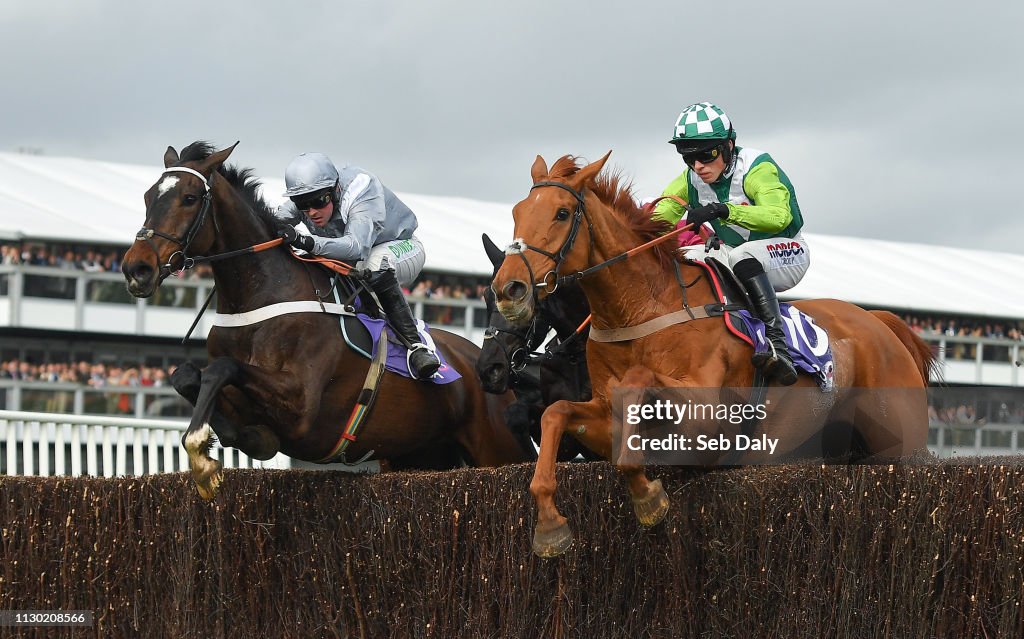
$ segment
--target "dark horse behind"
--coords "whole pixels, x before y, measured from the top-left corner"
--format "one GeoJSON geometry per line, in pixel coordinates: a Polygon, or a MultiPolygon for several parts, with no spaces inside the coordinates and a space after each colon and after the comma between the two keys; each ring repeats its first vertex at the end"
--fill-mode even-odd
{"type": "MultiPolygon", "coordinates": [[[[214,326],[206,341],[210,362],[202,371],[190,364],[178,368],[171,383],[196,408],[183,440],[197,488],[204,498],[212,499],[221,480],[221,464],[208,455],[215,433],[224,446],[232,446],[259,460],[281,453],[304,461],[326,461],[341,440],[342,430],[361,393],[371,363],[349,348],[341,336],[338,315],[304,311],[278,315],[238,327],[214,326]]],[[[244,250],[275,240],[273,214],[258,193],[259,184],[249,170],[222,166],[235,146],[216,152],[208,143],[195,142],[178,153],[170,146],[163,157],[166,170],[145,194],[146,222],[123,259],[122,270],[132,296],[149,297],[169,274],[211,256],[219,314],[239,314],[293,301],[318,301],[330,290],[332,273],[296,260],[287,248],[276,247],[258,253],[244,250]]],[[[512,400],[511,393],[499,396],[484,393],[472,370],[480,349],[460,336],[434,329],[433,339],[463,379],[440,386],[385,372],[378,387],[379,398],[355,441],[351,441],[346,452],[353,460],[369,454],[400,467],[446,466],[459,458],[472,465],[492,466],[529,460],[533,451],[524,451],[504,425],[502,412],[512,400]]]]}
{"type": "MultiPolygon", "coordinates": [[[[540,443],[540,421],[544,410],[557,400],[586,401],[591,398],[591,389],[586,360],[586,347],[589,325],[583,326],[590,313],[589,303],[578,284],[570,284],[538,303],[538,312],[526,328],[514,326],[497,311],[493,292],[489,288],[485,294],[489,324],[476,369],[485,391],[500,394],[512,389],[517,400],[506,409],[506,423],[522,442],[540,443]],[[544,344],[552,329],[556,335],[544,344]]],[[[572,437],[563,436],[558,455],[559,461],[569,461],[581,455],[590,460],[598,457],[572,437]]],[[[485,251],[496,273],[506,256],[485,233],[482,238],[485,251]]]]}

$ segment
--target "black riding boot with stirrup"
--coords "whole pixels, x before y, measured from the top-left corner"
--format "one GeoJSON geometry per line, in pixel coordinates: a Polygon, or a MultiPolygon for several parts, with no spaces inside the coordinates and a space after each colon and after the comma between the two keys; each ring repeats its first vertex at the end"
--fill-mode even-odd
{"type": "Polygon", "coordinates": [[[745,259],[735,266],[734,271],[745,287],[753,303],[755,312],[765,325],[765,334],[770,343],[771,350],[764,353],[755,353],[751,360],[754,366],[762,369],[765,376],[770,379],[774,379],[784,386],[793,385],[797,380],[797,373],[786,345],[782,324],[781,313],[775,291],[761,265],[751,258],[752,264],[744,264],[745,259]]]}
{"type": "Polygon", "coordinates": [[[397,336],[409,350],[408,360],[411,373],[418,379],[428,379],[440,368],[440,359],[428,346],[421,342],[411,309],[400,287],[393,270],[388,269],[375,273],[371,277],[370,284],[380,303],[390,325],[397,336]]]}

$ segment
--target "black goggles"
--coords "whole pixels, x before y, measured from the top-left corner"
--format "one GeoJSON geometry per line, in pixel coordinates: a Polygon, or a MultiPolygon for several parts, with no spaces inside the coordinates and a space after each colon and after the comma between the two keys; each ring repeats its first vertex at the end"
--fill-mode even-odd
{"type": "Polygon", "coordinates": [[[311,209],[319,209],[325,207],[331,202],[333,195],[333,189],[323,191],[294,197],[290,198],[294,205],[301,211],[307,211],[311,209]]]}
{"type": "Polygon", "coordinates": [[[681,154],[684,162],[693,169],[694,164],[698,162],[705,165],[713,162],[722,156],[722,146],[716,146],[711,148],[698,151],[688,152],[681,154]]]}

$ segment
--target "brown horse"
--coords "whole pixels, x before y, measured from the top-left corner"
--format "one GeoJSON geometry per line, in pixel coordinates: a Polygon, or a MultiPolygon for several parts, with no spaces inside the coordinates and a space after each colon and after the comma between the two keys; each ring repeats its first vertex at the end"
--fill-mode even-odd
{"type": "MultiPolygon", "coordinates": [[[[300,460],[321,461],[330,456],[359,397],[371,363],[347,346],[340,333],[338,316],[309,310],[275,316],[243,326],[214,326],[208,337],[209,365],[201,371],[190,364],[177,369],[173,386],[196,407],[182,442],[189,455],[191,471],[202,498],[212,499],[221,480],[221,465],[207,454],[215,432],[225,446],[235,446],[253,458],[266,459],[280,452],[300,460]]],[[[145,194],[146,223],[123,259],[122,270],[132,295],[148,298],[169,273],[190,266],[200,255],[221,258],[211,262],[216,285],[218,314],[237,314],[297,300],[321,300],[333,286],[326,270],[297,261],[284,246],[256,253],[243,250],[275,239],[272,213],[259,195],[250,171],[222,166],[235,146],[216,152],[207,143],[195,142],[179,154],[170,146],[163,159],[167,170],[145,194]]],[[[472,465],[494,466],[531,460],[505,427],[502,416],[513,395],[494,396],[483,392],[472,369],[480,349],[457,335],[433,329],[432,335],[451,366],[461,373],[462,379],[441,386],[385,372],[377,388],[378,398],[357,438],[345,452],[354,460],[370,453],[398,467],[445,466],[458,450],[472,465]]]]}
{"type": "MultiPolygon", "coordinates": [[[[570,155],[560,158],[550,170],[539,155],[532,167],[533,186],[528,196],[513,208],[516,241],[493,281],[500,311],[512,322],[529,322],[538,302],[559,284],[579,278],[592,308],[594,330],[630,327],[679,311],[717,302],[712,285],[701,265],[677,259],[664,243],[648,251],[600,265],[668,230],[650,220],[616,176],[599,175],[609,155],[582,168],[570,155]]],[[[540,452],[530,489],[539,507],[533,547],[540,556],[556,556],[569,547],[573,536],[555,504],[555,451],[563,432],[572,432],[588,447],[615,462],[625,476],[640,524],[651,526],[664,518],[669,502],[660,481],[649,481],[641,464],[613,449],[612,422],[614,390],[625,388],[650,393],[652,388],[751,389],[754,379],[750,345],[730,335],[721,317],[681,321],[643,337],[611,342],[589,341],[587,355],[594,396],[589,402],[556,402],[543,414],[540,452]]],[[[828,394],[818,390],[809,376],[801,376],[795,397],[821,397],[814,407],[799,401],[782,402],[754,427],[753,438],[766,433],[778,438],[781,453],[795,452],[841,421],[850,427],[861,457],[890,458],[910,455],[926,448],[927,424],[925,389],[933,360],[929,347],[892,314],[871,312],[837,300],[812,300],[796,304],[828,332],[835,363],[834,388],[828,394]],[[857,389],[899,389],[901,401],[883,402],[857,389]]],[[[735,434],[740,427],[728,421],[710,420],[699,425],[707,434],[735,434]]],[[[730,457],[711,451],[703,462],[749,463],[756,458],[752,453],[730,457]]]]}

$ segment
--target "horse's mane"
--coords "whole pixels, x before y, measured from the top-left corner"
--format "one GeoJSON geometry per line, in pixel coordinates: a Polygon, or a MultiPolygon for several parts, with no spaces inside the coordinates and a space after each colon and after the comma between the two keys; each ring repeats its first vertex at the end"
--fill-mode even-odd
{"type": "MultiPolygon", "coordinates": [[[[633,195],[631,182],[625,179],[620,171],[602,171],[596,178],[591,188],[597,197],[620,216],[628,229],[637,234],[645,242],[659,237],[672,229],[666,222],[654,219],[638,205],[633,195]]],[[[547,177],[564,179],[576,174],[582,167],[580,159],[571,155],[564,155],[551,166],[547,177]]],[[[674,251],[676,244],[669,240],[651,248],[663,268],[669,269],[675,260],[674,251]]]]}
{"type": "MultiPolygon", "coordinates": [[[[239,193],[255,212],[269,232],[273,233],[275,225],[272,208],[265,202],[260,191],[262,184],[254,175],[253,168],[243,168],[232,165],[223,165],[219,172],[239,193]]],[[[217,151],[213,145],[205,141],[196,141],[183,148],[179,157],[179,163],[204,160],[217,151]]]]}

